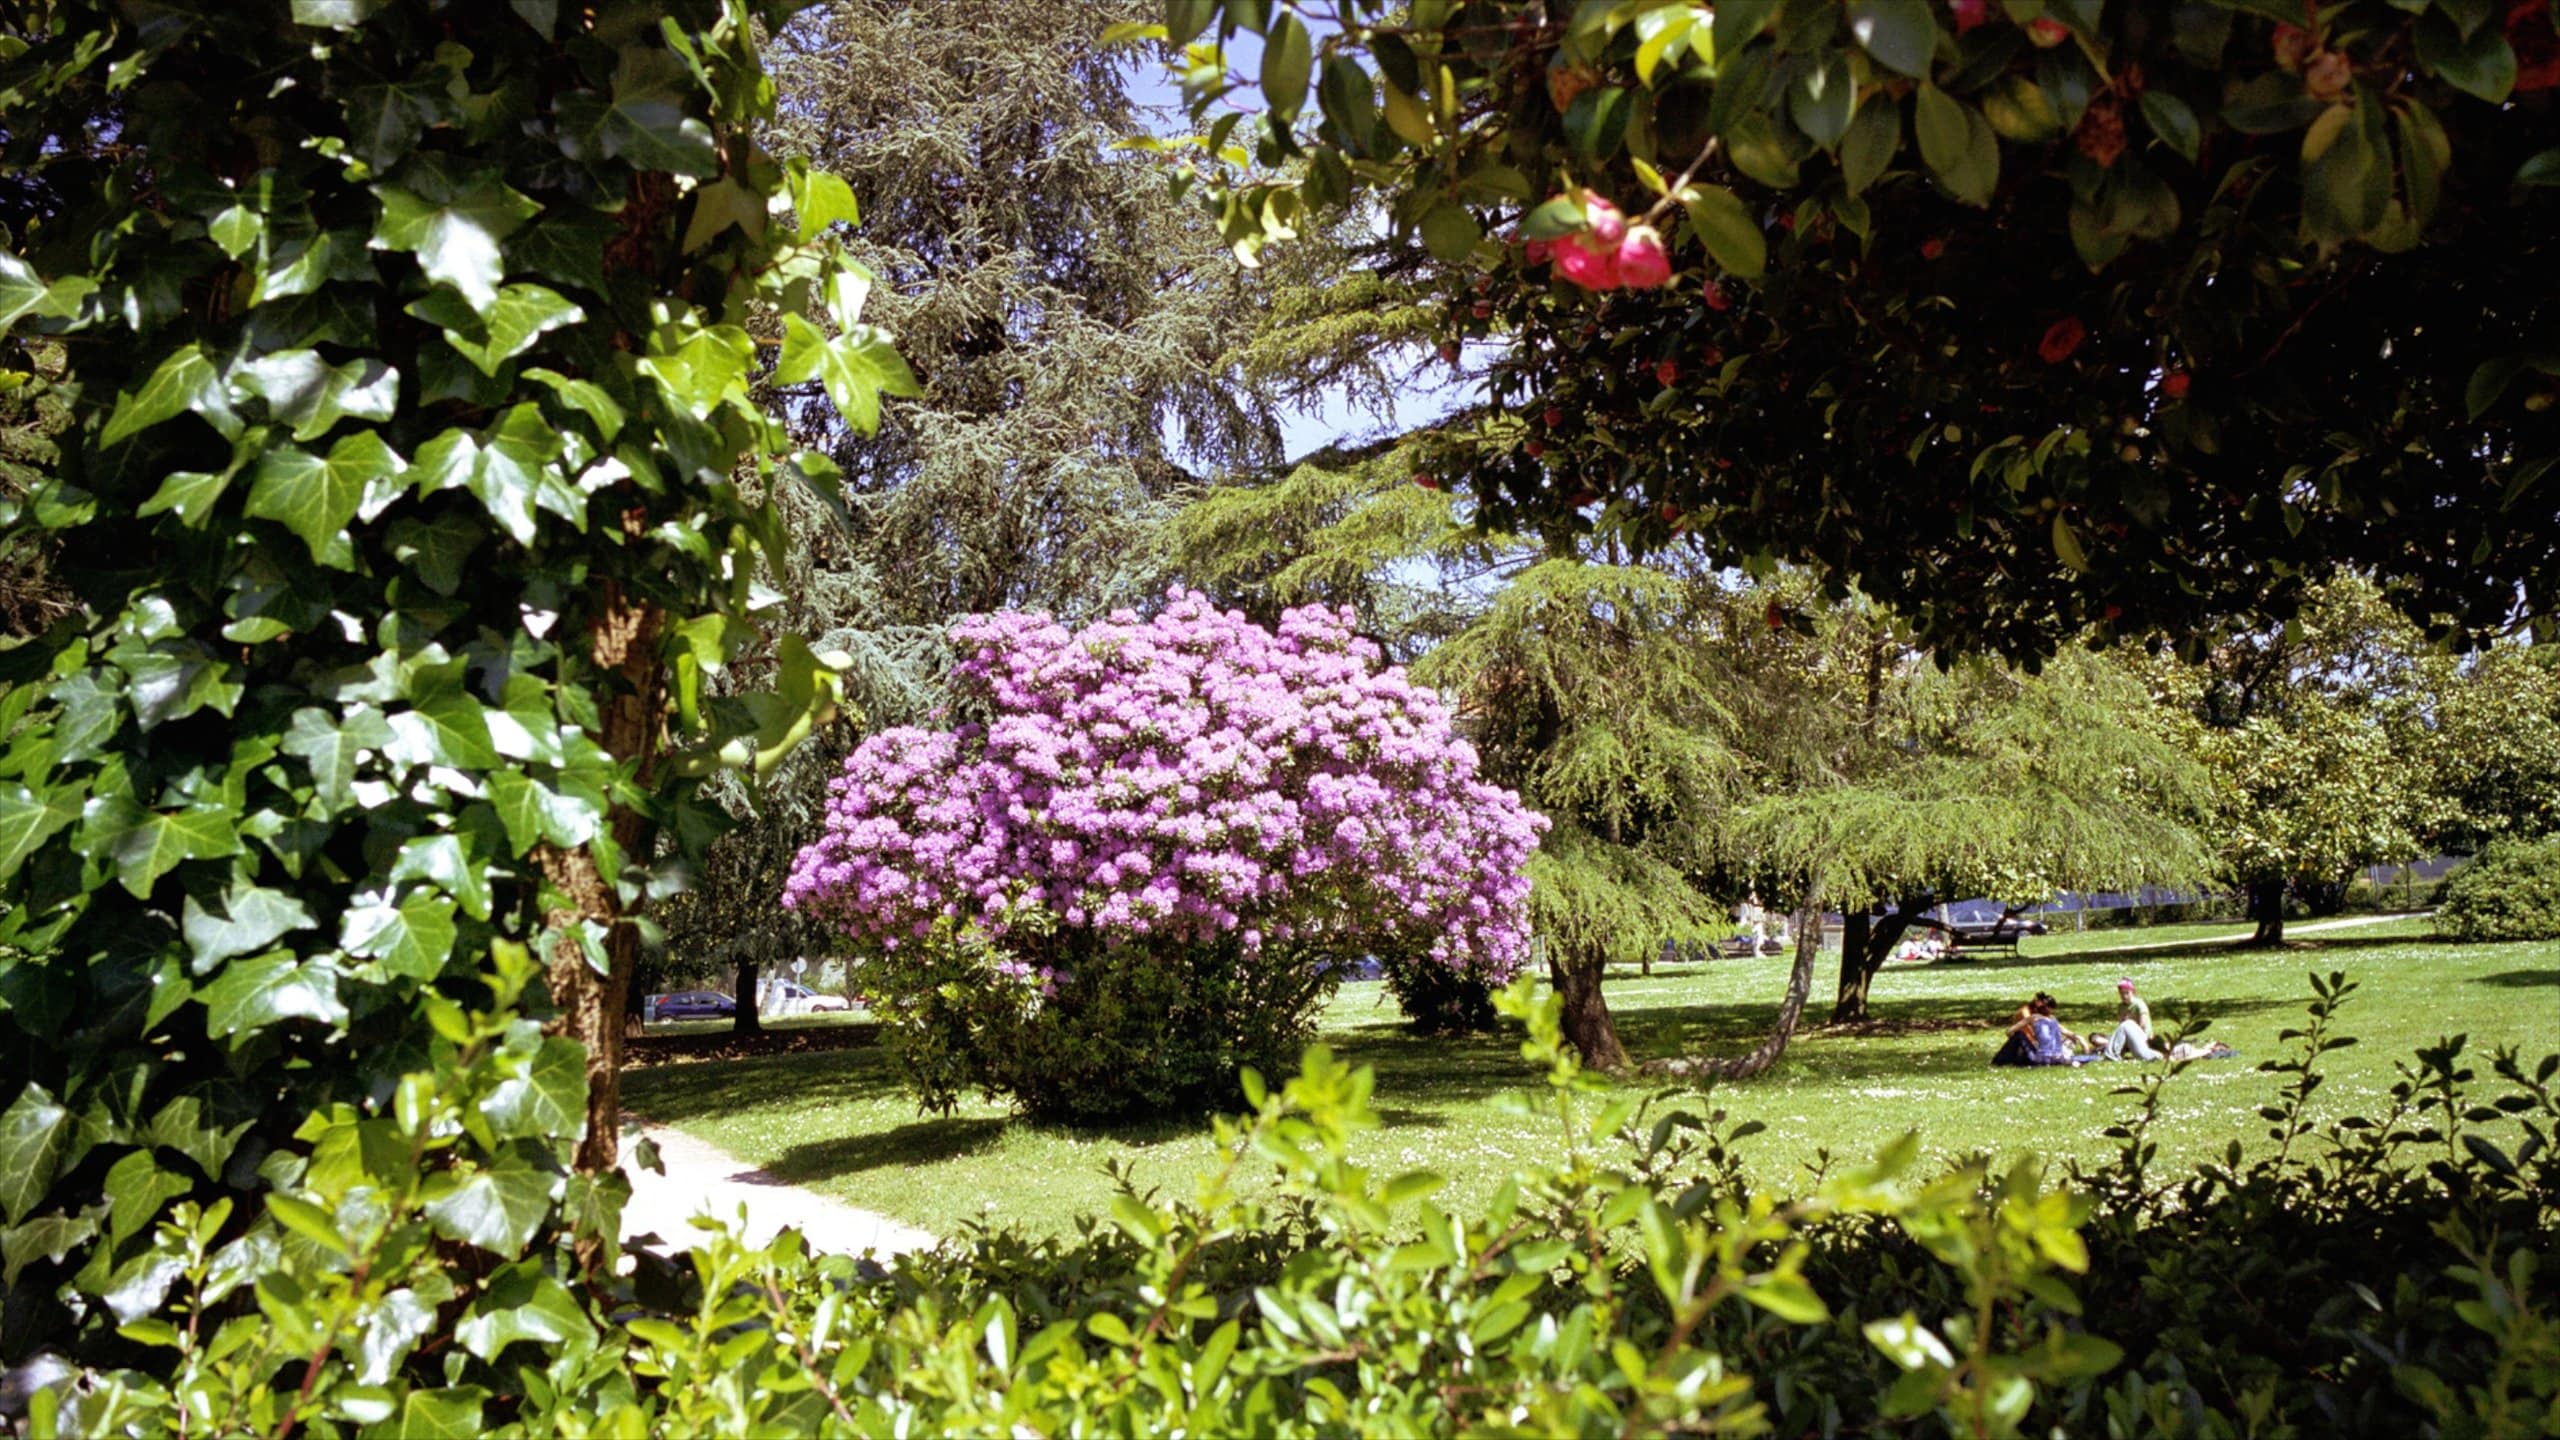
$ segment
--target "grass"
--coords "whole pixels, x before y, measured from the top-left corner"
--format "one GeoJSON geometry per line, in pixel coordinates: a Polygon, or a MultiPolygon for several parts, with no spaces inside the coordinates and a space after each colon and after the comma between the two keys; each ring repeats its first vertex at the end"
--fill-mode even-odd
{"type": "MultiPolygon", "coordinates": [[[[2105,1028],[2118,974],[2136,976],[2164,1033],[2201,1019],[2242,1058],[2194,1064],[2172,1078],[2157,1138],[2163,1164],[2184,1164],[2265,1143],[2257,1108],[2274,1097],[2278,1079],[2254,1068],[2281,1050],[2277,1032],[2301,1022],[2307,971],[2343,970],[2362,984],[2340,1022],[2360,1043],[2329,1058],[2320,1114],[2371,1113],[2385,1104],[2397,1063],[2449,1033],[2468,1031],[2481,1074],[2492,1044],[2514,1044],[2531,1056],[2560,1049],[2560,943],[2460,946],[2427,939],[2422,921],[2401,921],[2309,934],[2274,955],[2208,942],[2246,930],[2227,923],[2030,938],[2018,954],[1889,969],[1875,983],[1872,1006],[1888,1034],[1803,1033],[1769,1075],[1718,1090],[1713,1103],[1768,1128],[1740,1148],[1759,1178],[1782,1185],[1825,1152],[1862,1156],[1909,1129],[1941,1155],[2025,1147],[2095,1157],[2113,1152],[2100,1131],[2123,1112],[2128,1066],[2095,1065],[2067,1071],[1992,1071],[1997,1021],[2039,988],[2056,994],[2073,1029],[2105,1028]]],[[[1205,1125],[1163,1124],[1086,1133],[1031,1125],[988,1103],[967,1104],[951,1117],[919,1116],[886,1049],[875,1047],[635,1070],[622,1083],[627,1105],[699,1136],[778,1177],[944,1234],[978,1218],[1061,1234],[1108,1204],[1106,1161],[1125,1161],[1141,1184],[1185,1191],[1212,1159],[1205,1125]]],[[[1346,985],[1324,1012],[1321,1037],[1347,1060],[1376,1067],[1380,1126],[1360,1158],[1382,1171],[1429,1167],[1449,1177],[1452,1199],[1478,1198],[1551,1147],[1545,1126],[1509,1112],[1499,1098],[1534,1081],[1511,1037],[1427,1041],[1402,1033],[1393,1001],[1374,982],[1346,985]]],[[[1641,1057],[1741,1051],[1767,1030],[1786,976],[1785,957],[1757,957],[1613,976],[1608,996],[1630,1050],[1641,1057]]],[[[1827,1015],[1828,961],[1809,1018],[1827,1015]]]]}

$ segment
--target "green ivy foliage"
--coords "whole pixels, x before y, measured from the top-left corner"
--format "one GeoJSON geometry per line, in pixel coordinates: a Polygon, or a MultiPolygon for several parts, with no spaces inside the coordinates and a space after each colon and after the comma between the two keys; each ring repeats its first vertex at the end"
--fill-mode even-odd
{"type": "Polygon", "coordinates": [[[706,703],[703,684],[757,635],[756,556],[779,558],[774,485],[832,478],[747,397],[759,376],[874,426],[883,396],[915,388],[885,333],[861,319],[868,278],[837,251],[856,206],[843,183],[767,157],[752,136],[774,100],[754,47],[788,6],[717,0],[563,6],[544,0],[252,0],[212,6],[49,5],[0,27],[0,98],[13,246],[0,254],[0,325],[62,347],[73,422],[53,471],[5,516],[8,542],[40,541],[79,608],[0,661],[0,1235],[8,1355],[49,1344],[94,1354],[162,1307],[180,1270],[152,1247],[161,1221],[181,1214],[203,1250],[327,1248],[295,1200],[407,1146],[422,1231],[399,1244],[481,1256],[373,1325],[368,1373],[388,1368],[439,1306],[517,1283],[509,1263],[608,1193],[570,1168],[610,1169],[620,1002],[648,902],[720,825],[694,788],[720,765],[767,766],[832,705],[834,674],[786,636],[777,694],[706,703]],[[456,1045],[477,1046],[490,1082],[423,1131],[421,1075],[456,1045]],[[519,996],[549,1027],[501,1017],[519,996]]]}
{"type": "Polygon", "coordinates": [[[1493,527],[1608,528],[1647,548],[1698,539],[1722,562],[1803,564],[1908,613],[1926,644],[2036,656],[2093,628],[2204,647],[2221,621],[2282,621],[2312,583],[2341,567],[2373,570],[2432,633],[2478,643],[2524,613],[2548,622],[2560,543],[2560,356],[2551,351],[2553,238],[2560,229],[2560,15],[2547,0],[1731,0],[1708,3],[1168,0],[1162,25],[1121,28],[1163,42],[1202,126],[1185,175],[1245,260],[1349,205],[1376,204],[1396,231],[1399,264],[1439,275],[1446,335],[1498,343],[1488,391],[1515,419],[1452,467],[1493,527]],[[1665,288],[1585,291],[1529,251],[1582,233],[1597,199],[1661,230],[1677,272],[1665,288]],[[1227,53],[1241,31],[1258,34],[1265,64],[1248,76],[1227,53]]]}

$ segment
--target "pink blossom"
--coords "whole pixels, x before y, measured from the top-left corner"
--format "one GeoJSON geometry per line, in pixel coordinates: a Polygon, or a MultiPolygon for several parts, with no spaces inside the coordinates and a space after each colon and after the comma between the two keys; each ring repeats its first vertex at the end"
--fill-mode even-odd
{"type": "Polygon", "coordinates": [[[1616,269],[1619,280],[1630,289],[1655,289],[1669,281],[1672,270],[1660,236],[1650,225],[1637,225],[1626,231],[1615,255],[1616,269]]]}
{"type": "Polygon", "coordinates": [[[1593,196],[1586,196],[1584,205],[1589,234],[1603,246],[1615,247],[1625,238],[1628,228],[1624,215],[1609,201],[1593,196]]]}
{"type": "Polygon", "coordinates": [[[1569,281],[1588,290],[1603,291],[1616,288],[1620,283],[1615,252],[1592,249],[1593,237],[1576,236],[1559,243],[1556,254],[1556,268],[1569,281]]]}

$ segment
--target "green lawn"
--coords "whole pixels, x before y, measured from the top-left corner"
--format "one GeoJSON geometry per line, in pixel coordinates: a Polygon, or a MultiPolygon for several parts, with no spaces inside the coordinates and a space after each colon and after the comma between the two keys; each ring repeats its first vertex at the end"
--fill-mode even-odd
{"type": "MultiPolygon", "coordinates": [[[[1993,1071],[1994,1022],[2038,988],[2058,995],[2073,1029],[2100,1027],[2112,1017],[2115,978],[2137,976],[2164,1032],[2199,1017],[2243,1058],[2195,1064],[2174,1078],[2160,1138],[2163,1163],[2184,1163],[2263,1136],[2255,1111],[2277,1086],[2253,1067],[2278,1051],[2277,1032],[2300,1022],[2306,970],[2344,970],[2363,984],[2341,1019],[2360,1044],[2332,1056],[2323,1114],[2378,1108],[2413,1047],[2467,1031],[2484,1075],[2489,1045],[2512,1042],[2532,1054],[2560,1049],[2560,944],[2457,946],[2427,940],[2422,921],[2309,934],[2278,955],[2198,942],[2246,930],[2231,923],[2030,938],[2019,955],[1887,969],[1873,989],[1877,1016],[1914,1028],[1875,1036],[1804,1033],[1772,1073],[1719,1091],[1718,1104],[1769,1127],[1742,1148],[1763,1179],[1783,1181],[1823,1149],[1859,1155],[1911,1128],[1937,1153],[2030,1146],[2049,1152],[2110,1153],[2101,1131],[2125,1105],[2110,1094],[2132,1067],[2098,1064],[2071,1071],[1993,1071]]],[[[642,1115],[683,1128],[787,1179],[944,1234],[979,1216],[1060,1232],[1107,1202],[1106,1160],[1127,1160],[1144,1183],[1185,1190],[1210,1156],[1205,1126],[1169,1125],[1084,1133],[1030,1126],[983,1102],[944,1118],[919,1116],[885,1051],[876,1047],[646,1069],[625,1075],[625,1101],[642,1115]]],[[[1549,1144],[1544,1126],[1505,1112],[1497,1098],[1532,1079],[1512,1039],[1420,1040],[1399,1031],[1394,1003],[1373,982],[1345,986],[1324,1015],[1324,1038],[1349,1060],[1376,1067],[1383,1128],[1368,1140],[1368,1161],[1385,1170],[1429,1166],[1448,1176],[1454,1198],[1479,1197],[1549,1144]]],[[[1766,1030],[1785,978],[1785,958],[1761,957],[1615,977],[1609,996],[1630,1049],[1640,1057],[1739,1051],[1766,1030]]],[[[1830,973],[1821,974],[1811,1018],[1827,1016],[1830,973]]]]}

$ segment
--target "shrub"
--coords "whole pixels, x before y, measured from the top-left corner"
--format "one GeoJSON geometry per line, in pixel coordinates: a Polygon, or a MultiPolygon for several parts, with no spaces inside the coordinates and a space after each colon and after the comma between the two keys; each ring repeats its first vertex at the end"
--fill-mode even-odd
{"type": "Polygon", "coordinates": [[[2442,883],[2434,924],[2438,935],[2460,941],[2534,940],[2560,938],[2560,834],[2529,842],[2506,840],[2493,842],[2475,859],[2452,872],[2442,883]]]}
{"type": "Polygon", "coordinates": [[[956,624],[958,708],[973,719],[945,730],[893,729],[866,739],[834,783],[824,833],[798,857],[785,900],[840,927],[863,961],[863,984],[913,1054],[930,1104],[964,1081],[1046,1117],[1089,1119],[1221,1102],[1241,1064],[1273,1068],[1295,1051],[1331,982],[1328,960],[1379,950],[1486,984],[1509,979],[1526,951],[1524,862],[1543,823],[1510,792],[1478,781],[1474,749],[1453,734],[1447,709],[1352,632],[1348,613],[1310,607],[1285,613],[1275,634],[1179,590],[1152,620],[1124,613],[1075,633],[1041,615],[980,616],[956,624]]]}

